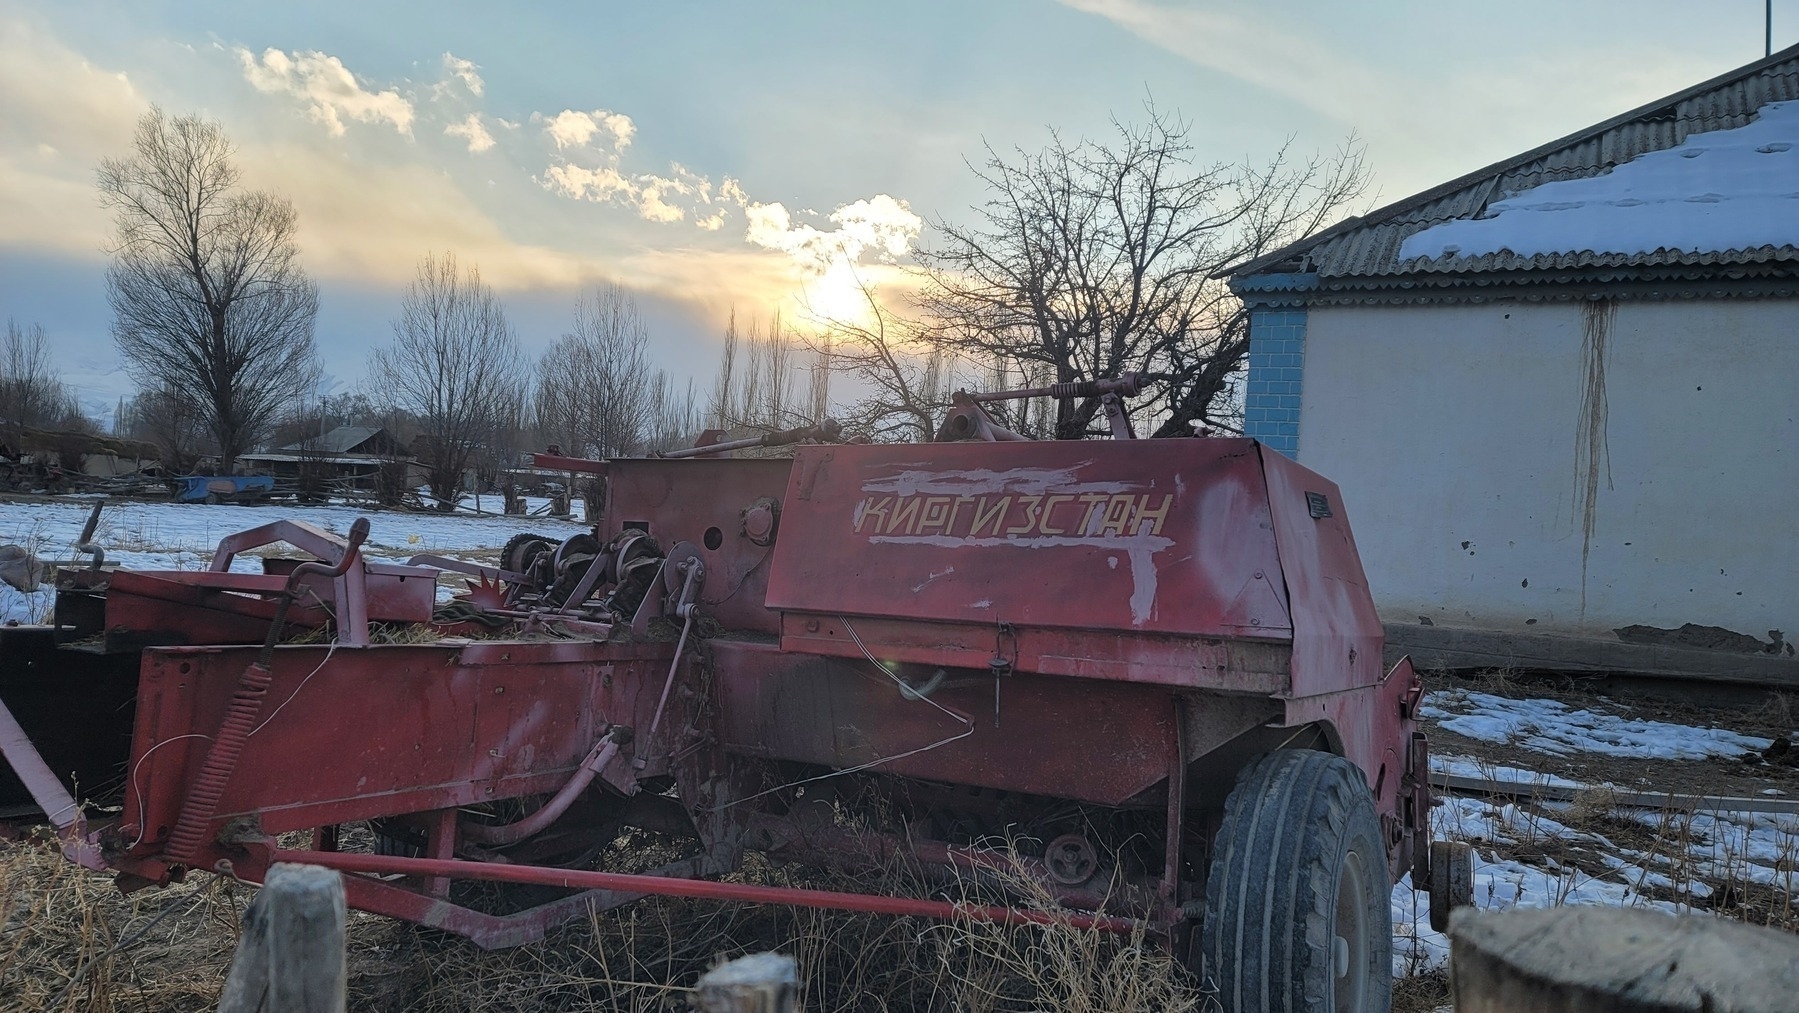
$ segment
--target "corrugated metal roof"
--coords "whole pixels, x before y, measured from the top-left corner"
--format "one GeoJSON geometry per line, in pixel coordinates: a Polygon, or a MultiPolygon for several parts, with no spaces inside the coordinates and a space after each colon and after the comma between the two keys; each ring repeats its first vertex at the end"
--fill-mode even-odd
{"type": "Polygon", "coordinates": [[[298,453],[315,452],[342,454],[350,452],[382,431],[381,427],[347,426],[338,426],[315,440],[306,440],[278,448],[278,452],[298,453]]]}
{"type": "Polygon", "coordinates": [[[1770,102],[1799,99],[1799,45],[1676,94],[1367,214],[1337,224],[1314,236],[1227,271],[1234,278],[1266,271],[1310,271],[1326,279],[1424,274],[1434,275],[1635,266],[1799,263],[1799,246],[1696,253],[1674,250],[1627,254],[1574,251],[1525,257],[1505,251],[1474,257],[1447,256],[1401,262],[1397,257],[1405,238],[1441,222],[1479,216],[1491,202],[1549,182],[1593,176],[1647,152],[1679,146],[1690,134],[1741,127],[1752,120],[1757,109],[1770,102]]]}

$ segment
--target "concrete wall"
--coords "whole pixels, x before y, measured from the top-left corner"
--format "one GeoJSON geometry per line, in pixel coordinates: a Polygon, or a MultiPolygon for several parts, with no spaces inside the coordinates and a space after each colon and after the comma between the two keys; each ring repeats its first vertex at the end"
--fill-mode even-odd
{"type": "Polygon", "coordinates": [[[1298,459],[1340,483],[1382,619],[1503,630],[1603,634],[1624,624],[1720,626],[1765,639],[1772,628],[1799,636],[1799,301],[1617,302],[1598,371],[1579,303],[1496,303],[1476,306],[1314,307],[1308,312],[1298,459]],[[1582,417],[1600,422],[1595,440],[1583,439],[1582,417]]]}

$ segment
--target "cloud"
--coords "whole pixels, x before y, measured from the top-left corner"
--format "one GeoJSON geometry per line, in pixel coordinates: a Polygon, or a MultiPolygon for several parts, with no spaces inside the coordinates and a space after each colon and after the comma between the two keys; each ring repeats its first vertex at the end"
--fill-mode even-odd
{"type": "Polygon", "coordinates": [[[308,102],[310,115],[334,136],[342,137],[345,132],[343,116],[365,123],[387,122],[403,135],[410,136],[414,112],[413,104],[393,89],[377,92],[366,91],[338,58],[316,51],[296,51],[291,55],[275,48],[266,49],[259,59],[247,49],[235,49],[247,80],[261,92],[292,95],[308,102]]]}
{"type": "Polygon", "coordinates": [[[837,207],[828,218],[838,227],[827,232],[808,224],[793,224],[792,216],[782,203],[746,203],[744,209],[748,224],[744,239],[757,246],[786,253],[821,274],[838,264],[859,262],[865,253],[873,252],[878,261],[890,262],[905,255],[922,230],[923,221],[904,201],[882,194],[837,207]]]}
{"type": "Polygon", "coordinates": [[[621,153],[629,146],[637,129],[629,116],[599,108],[590,113],[566,109],[552,118],[535,114],[533,119],[545,122],[547,132],[559,150],[586,145],[595,135],[603,131],[611,135],[613,139],[612,150],[621,153]]]}
{"type": "Polygon", "coordinates": [[[442,58],[445,73],[451,77],[460,81],[473,96],[480,97],[484,92],[484,81],[477,72],[477,66],[471,61],[457,57],[446,51],[442,58]]]}
{"type": "Polygon", "coordinates": [[[551,166],[546,170],[543,185],[553,192],[570,198],[606,202],[621,194],[635,198],[635,186],[614,168],[608,166],[592,169],[565,163],[551,166]]]}
{"type": "Polygon", "coordinates": [[[630,206],[645,220],[664,224],[690,220],[698,230],[720,232],[734,210],[743,212],[747,225],[743,240],[758,248],[787,254],[806,275],[823,276],[835,266],[854,264],[871,251],[879,261],[891,262],[907,254],[924,224],[905,202],[884,194],[839,206],[828,218],[836,227],[828,230],[796,221],[782,202],[753,202],[736,178],[726,177],[716,187],[710,177],[673,162],[666,173],[625,171],[623,155],[636,130],[633,121],[621,112],[564,110],[553,117],[534,113],[558,153],[574,149],[548,166],[538,182],[551,192],[573,199],[630,206]],[[614,142],[610,149],[591,143],[602,134],[610,134],[614,142]]]}
{"type": "Polygon", "coordinates": [[[446,126],[443,132],[447,135],[461,137],[466,140],[468,151],[472,153],[485,152],[495,146],[495,140],[482,124],[480,114],[471,113],[463,120],[446,126]]]}
{"type": "Polygon", "coordinates": [[[109,240],[112,230],[109,216],[96,201],[93,171],[100,158],[127,154],[136,120],[149,109],[149,102],[126,74],[99,67],[23,20],[0,16],[0,246],[86,257],[96,256],[109,240]]]}

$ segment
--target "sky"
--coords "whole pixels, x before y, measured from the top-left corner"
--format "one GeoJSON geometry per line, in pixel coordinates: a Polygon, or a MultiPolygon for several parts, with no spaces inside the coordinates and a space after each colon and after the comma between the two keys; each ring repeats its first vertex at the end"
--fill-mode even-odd
{"type": "MultiPolygon", "coordinates": [[[[935,224],[967,222],[984,195],[971,167],[995,152],[1041,149],[1053,130],[1070,139],[1106,137],[1113,119],[1141,122],[1148,101],[1189,121],[1197,162],[1265,162],[1284,146],[1301,158],[1359,139],[1374,182],[1363,210],[1406,196],[1761,57],[1763,0],[1515,0],[1503,6],[1459,0],[1286,0],[909,0],[905,3],[745,2],[419,3],[0,0],[0,315],[47,329],[62,372],[92,414],[104,415],[132,386],[114,351],[103,279],[112,225],[93,188],[99,160],[128,155],[134,122],[152,106],[220,121],[235,144],[245,186],[286,195],[298,210],[303,264],[321,290],[316,335],[333,392],[358,388],[370,349],[388,340],[404,286],[426,253],[453,253],[497,290],[528,351],[539,352],[566,329],[583,288],[616,283],[634,295],[651,329],[657,364],[707,384],[725,321],[848,313],[856,277],[882,282],[933,236],[935,224]]],[[[1799,40],[1799,0],[1774,0],[1774,48],[1799,40]]]]}

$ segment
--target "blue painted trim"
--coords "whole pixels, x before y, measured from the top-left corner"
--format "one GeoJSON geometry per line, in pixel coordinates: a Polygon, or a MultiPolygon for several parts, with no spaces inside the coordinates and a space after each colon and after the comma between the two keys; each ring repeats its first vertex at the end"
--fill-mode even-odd
{"type": "MultiPolygon", "coordinates": [[[[1297,459],[1300,428],[1307,312],[1303,306],[1259,306],[1251,309],[1250,326],[1249,370],[1245,390],[1245,433],[1288,457],[1297,459]]],[[[1263,275],[1255,278],[1311,278],[1315,284],[1316,275],[1263,275]]]]}

